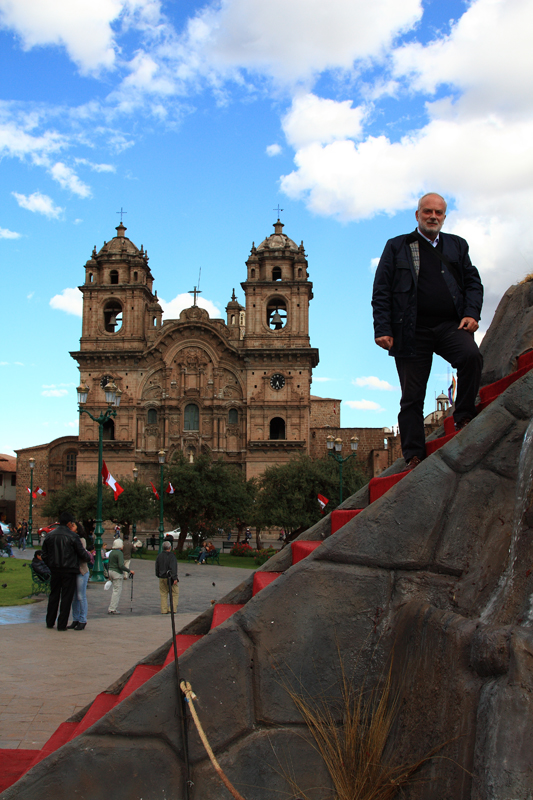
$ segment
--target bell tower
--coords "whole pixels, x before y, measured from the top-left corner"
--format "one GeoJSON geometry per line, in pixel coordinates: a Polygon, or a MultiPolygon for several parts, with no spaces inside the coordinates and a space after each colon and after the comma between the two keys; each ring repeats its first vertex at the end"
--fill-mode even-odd
{"type": "Polygon", "coordinates": [[[79,288],[83,295],[83,317],[80,349],[84,351],[96,348],[100,351],[135,350],[144,346],[161,326],[162,310],[157,300],[157,295],[152,293],[153,278],[148,263],[148,256],[142,245],[140,251],[125,235],[126,227],[121,223],[116,228],[117,236],[105,243],[97,254],[95,247],[85,266],[85,283],[79,288]]]}
{"type": "Polygon", "coordinates": [[[318,350],[310,347],[309,332],[309,304],[313,294],[303,242],[299,246],[283,232],[283,224],[277,218],[273,233],[256,248],[253,244],[247,263],[247,280],[241,284],[246,298],[246,314],[245,331],[242,342],[245,358],[247,383],[249,448],[250,454],[248,476],[256,474],[253,468],[254,452],[258,461],[279,463],[300,452],[309,453],[310,386],[312,370],[318,363],[318,350]]]}

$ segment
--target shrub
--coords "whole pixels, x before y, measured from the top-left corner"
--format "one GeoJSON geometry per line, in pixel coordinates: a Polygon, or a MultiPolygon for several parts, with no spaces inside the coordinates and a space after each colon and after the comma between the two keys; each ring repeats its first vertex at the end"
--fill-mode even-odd
{"type": "Polygon", "coordinates": [[[229,554],[236,556],[249,556],[253,555],[254,551],[250,545],[244,542],[236,542],[232,548],[229,554]]]}
{"type": "Polygon", "coordinates": [[[254,561],[257,566],[261,566],[274,555],[277,551],[273,548],[262,548],[264,549],[254,551],[254,561]]]}

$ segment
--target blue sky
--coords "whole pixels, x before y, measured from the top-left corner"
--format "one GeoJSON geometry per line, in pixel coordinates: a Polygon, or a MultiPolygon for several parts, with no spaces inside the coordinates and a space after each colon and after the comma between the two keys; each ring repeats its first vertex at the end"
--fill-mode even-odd
{"type": "MultiPolygon", "coordinates": [[[[231,0],[210,4],[141,0],[0,0],[0,68],[4,77],[0,113],[0,245],[3,283],[2,412],[2,453],[77,432],[76,365],[68,351],[77,350],[81,328],[79,286],[89,254],[114,235],[121,207],[131,240],[147,249],[158,295],[168,304],[167,319],[177,316],[201,271],[202,300],[212,314],[222,315],[234,287],[240,301],[249,249],[271,233],[279,203],[286,234],[305,245],[314,292],[310,316],[311,342],[321,353],[311,392],[341,398],[343,426],[390,426],[396,423],[399,398],[394,362],[373,343],[370,300],[374,266],[388,238],[413,229],[416,197],[432,189],[450,200],[445,229],[467,238],[487,291],[480,332],[482,336],[505,289],[533,271],[533,238],[529,221],[533,200],[533,57],[529,39],[533,18],[532,0],[479,0],[475,2],[398,0],[231,0]]],[[[448,383],[448,365],[436,358],[428,388],[427,413],[448,383]]]]}

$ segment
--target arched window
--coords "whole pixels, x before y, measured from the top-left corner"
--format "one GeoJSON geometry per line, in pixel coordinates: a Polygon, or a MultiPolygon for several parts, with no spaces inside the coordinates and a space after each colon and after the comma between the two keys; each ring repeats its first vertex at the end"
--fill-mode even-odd
{"type": "Polygon", "coordinates": [[[108,419],[107,421],[103,423],[103,428],[102,432],[103,440],[109,441],[113,441],[115,438],[114,422],[112,419],[108,419]]]}
{"type": "Polygon", "coordinates": [[[147,424],[150,425],[156,425],[157,423],[157,412],[154,408],[149,408],[147,414],[147,424]]]}
{"type": "Polygon", "coordinates": [[[88,277],[88,281],[89,283],[93,283],[93,273],[89,273],[88,277]]]}
{"type": "Polygon", "coordinates": [[[273,268],[272,273],[272,280],[275,281],[281,280],[282,276],[281,268],[278,266],[273,268]]]}
{"type": "Polygon", "coordinates": [[[231,425],[237,425],[238,423],[238,410],[233,408],[229,410],[228,417],[228,424],[231,425]]]}
{"type": "Polygon", "coordinates": [[[252,279],[255,278],[255,268],[252,268],[251,271],[251,277],[252,279]]]}
{"type": "Polygon", "coordinates": [[[286,438],[285,431],[285,422],[281,417],[276,417],[271,420],[270,425],[270,434],[269,438],[272,440],[283,440],[286,438]]]}
{"type": "Polygon", "coordinates": [[[302,268],[298,268],[298,277],[302,277],[303,273],[302,272],[302,268]]]}
{"type": "Polygon", "coordinates": [[[119,274],[117,270],[111,270],[110,273],[110,283],[113,284],[118,284],[119,282],[119,274]]]}
{"type": "Polygon", "coordinates": [[[122,326],[122,307],[118,301],[114,300],[109,300],[104,307],[104,324],[106,332],[113,333],[119,331],[122,326]]]}
{"type": "Polygon", "coordinates": [[[136,282],[138,281],[138,275],[137,271],[134,271],[133,276],[133,281],[136,282]]]}
{"type": "Polygon", "coordinates": [[[66,461],[65,470],[67,473],[74,474],[76,471],[76,452],[70,452],[66,454],[66,461]]]}
{"type": "Polygon", "coordinates": [[[285,327],[287,320],[287,313],[285,301],[277,298],[273,298],[267,303],[266,318],[267,325],[271,331],[281,330],[285,327]]]}
{"type": "Polygon", "coordinates": [[[199,431],[199,409],[197,405],[193,404],[189,404],[185,407],[184,414],[184,430],[189,431],[199,431]]]}

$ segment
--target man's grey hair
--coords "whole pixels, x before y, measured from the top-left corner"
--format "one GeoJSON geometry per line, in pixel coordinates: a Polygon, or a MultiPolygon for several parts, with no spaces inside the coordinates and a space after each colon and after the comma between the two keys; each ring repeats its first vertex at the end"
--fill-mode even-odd
{"type": "Polygon", "coordinates": [[[163,544],[163,550],[171,550],[171,543],[167,541],[164,541],[163,544]]]}
{"type": "Polygon", "coordinates": [[[421,197],[418,202],[417,210],[420,210],[422,204],[425,199],[429,196],[436,196],[443,200],[443,201],[445,205],[445,209],[447,209],[447,201],[439,194],[435,192],[428,192],[421,197]]]}

